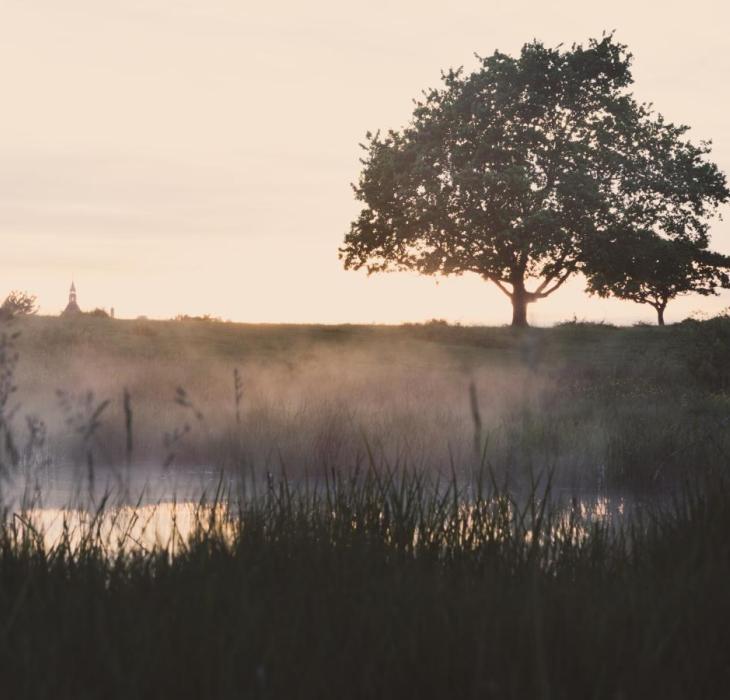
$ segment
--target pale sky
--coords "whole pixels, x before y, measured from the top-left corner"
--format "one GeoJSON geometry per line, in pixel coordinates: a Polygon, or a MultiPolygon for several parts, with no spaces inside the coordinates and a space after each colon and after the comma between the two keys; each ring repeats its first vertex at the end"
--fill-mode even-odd
{"type": "MultiPolygon", "coordinates": [[[[349,185],[359,174],[360,143],[366,131],[401,127],[410,119],[413,98],[438,83],[441,68],[475,65],[474,53],[514,52],[534,37],[549,44],[581,42],[612,28],[634,54],[635,93],[673,121],[690,124],[693,139],[713,139],[715,162],[730,171],[728,5],[710,0],[649,2],[521,1],[329,0],[249,2],[229,0],[0,0],[0,296],[15,288],[37,293],[43,313],[56,313],[65,305],[69,283],[75,278],[82,308],[115,306],[118,316],[170,317],[178,313],[211,314],[242,322],[402,322],[441,318],[468,323],[500,324],[510,321],[509,301],[494,287],[469,275],[440,281],[403,273],[373,276],[343,270],[336,251],[359,208],[349,185]]],[[[541,325],[572,317],[623,323],[654,318],[652,308],[586,297],[578,278],[550,298],[530,307],[530,321],[541,325]]],[[[667,320],[678,320],[697,310],[712,313],[730,305],[729,291],[717,298],[689,297],[669,305],[667,320]]],[[[714,248],[730,254],[730,219],[713,226],[714,248]]]]}

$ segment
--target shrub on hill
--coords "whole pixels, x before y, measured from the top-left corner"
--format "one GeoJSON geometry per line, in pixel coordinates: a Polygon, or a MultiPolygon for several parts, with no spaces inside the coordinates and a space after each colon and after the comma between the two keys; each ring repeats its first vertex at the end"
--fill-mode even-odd
{"type": "Polygon", "coordinates": [[[19,316],[32,315],[38,311],[37,298],[33,295],[26,292],[16,291],[11,291],[6,298],[0,307],[0,320],[5,320],[19,316]]]}
{"type": "Polygon", "coordinates": [[[90,316],[105,318],[110,318],[109,313],[105,309],[101,308],[96,308],[86,314],[90,316]]]}
{"type": "Polygon", "coordinates": [[[682,325],[688,329],[691,334],[691,339],[686,352],[688,370],[698,382],[711,391],[730,392],[730,308],[712,318],[702,321],[691,319],[683,320],[682,325]]]}
{"type": "Polygon", "coordinates": [[[222,318],[208,314],[193,316],[185,314],[179,314],[172,320],[184,322],[190,321],[207,322],[214,322],[218,323],[223,322],[222,318]]]}

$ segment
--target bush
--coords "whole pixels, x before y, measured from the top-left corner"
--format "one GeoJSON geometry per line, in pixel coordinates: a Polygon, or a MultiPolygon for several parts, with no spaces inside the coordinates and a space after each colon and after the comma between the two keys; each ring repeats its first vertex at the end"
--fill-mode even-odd
{"type": "Polygon", "coordinates": [[[554,328],[597,328],[616,328],[616,326],[603,320],[597,322],[580,319],[579,320],[575,314],[572,319],[561,321],[554,324],[554,328]]]}
{"type": "Polygon", "coordinates": [[[110,318],[109,313],[105,309],[101,308],[95,308],[95,309],[87,313],[87,315],[97,317],[106,318],[110,318]]]}
{"type": "Polygon", "coordinates": [[[11,291],[3,303],[0,307],[0,319],[9,319],[17,316],[30,315],[35,314],[38,309],[36,296],[26,292],[16,291],[11,291]]]}
{"type": "Polygon", "coordinates": [[[686,358],[689,371],[701,385],[712,391],[730,391],[730,309],[705,321],[688,320],[683,323],[691,335],[686,358]]]}
{"type": "Polygon", "coordinates": [[[185,322],[189,321],[208,322],[222,322],[221,318],[209,314],[205,314],[200,316],[193,316],[185,314],[179,314],[173,319],[176,321],[185,322]]]}

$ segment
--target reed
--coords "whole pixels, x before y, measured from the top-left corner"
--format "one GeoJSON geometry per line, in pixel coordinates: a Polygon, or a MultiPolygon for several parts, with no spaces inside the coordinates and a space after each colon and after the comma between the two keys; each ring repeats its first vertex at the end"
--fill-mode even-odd
{"type": "Polygon", "coordinates": [[[431,480],[418,473],[365,469],[353,474],[331,473],[326,481],[296,483],[272,477],[257,485],[223,485],[194,507],[186,532],[179,525],[184,504],[178,504],[167,539],[142,545],[134,517],[150,522],[151,513],[138,507],[123,514],[106,498],[82,521],[68,518],[56,542],[49,541],[30,511],[7,520],[0,531],[0,680],[8,697],[186,697],[355,698],[446,697],[677,698],[722,696],[730,678],[727,662],[730,610],[725,584],[730,573],[730,493],[724,480],[706,488],[688,487],[670,503],[617,518],[551,498],[548,478],[520,498],[499,490],[491,475],[484,474],[473,491],[454,481],[431,480]]]}

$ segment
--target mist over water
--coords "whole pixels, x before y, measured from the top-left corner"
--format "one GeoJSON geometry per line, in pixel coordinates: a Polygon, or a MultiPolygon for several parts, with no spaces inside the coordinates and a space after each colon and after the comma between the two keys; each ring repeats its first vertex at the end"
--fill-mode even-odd
{"type": "Polygon", "coordinates": [[[423,343],[416,347],[406,339],[343,344],[325,339],[268,348],[265,342],[252,353],[243,343],[234,357],[215,357],[215,349],[204,358],[182,345],[169,356],[108,356],[91,345],[78,344],[58,362],[46,363],[43,357],[21,357],[17,373],[18,397],[24,413],[42,417],[48,427],[48,452],[55,464],[85,463],[89,447],[96,465],[113,466],[125,463],[126,436],[122,397],[126,388],[131,399],[134,465],[139,470],[167,465],[171,470],[190,465],[213,469],[255,468],[266,471],[286,470],[292,476],[351,466],[367,457],[392,465],[431,469],[447,466],[450,459],[460,464],[473,458],[474,426],[468,390],[472,382],[477,390],[481,420],[486,429],[496,426],[517,406],[535,398],[545,384],[529,366],[499,366],[423,343]],[[99,418],[99,424],[89,445],[80,446],[76,428],[105,400],[111,401],[99,418]],[[233,370],[240,372],[240,396],[237,404],[233,370]]]}
{"type": "Polygon", "coordinates": [[[724,405],[688,383],[683,356],[668,335],[666,349],[650,354],[641,349],[649,337],[644,331],[580,326],[514,333],[508,329],[453,327],[442,324],[396,327],[243,326],[208,322],[117,321],[86,319],[68,325],[60,319],[32,318],[14,326],[20,331],[8,423],[17,459],[4,454],[4,490],[16,500],[41,488],[48,503],[59,506],[92,492],[97,501],[107,490],[149,503],[174,498],[196,500],[222,479],[265,481],[270,476],[301,482],[373,468],[384,472],[406,470],[437,478],[471,482],[484,473],[506,488],[525,491],[549,474],[555,491],[603,497],[633,489],[667,489],[691,468],[720,466],[729,436],[713,427],[726,413],[724,405]]]}

